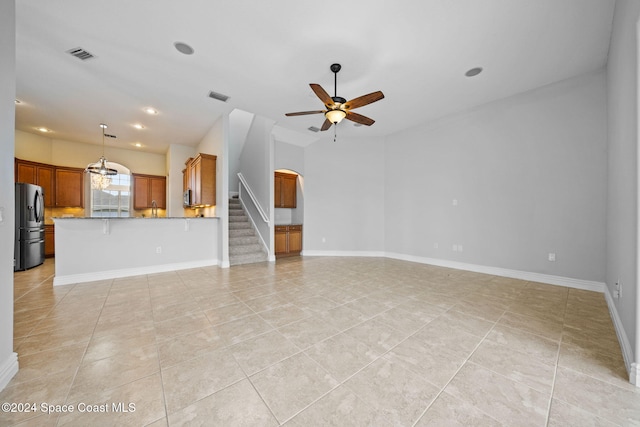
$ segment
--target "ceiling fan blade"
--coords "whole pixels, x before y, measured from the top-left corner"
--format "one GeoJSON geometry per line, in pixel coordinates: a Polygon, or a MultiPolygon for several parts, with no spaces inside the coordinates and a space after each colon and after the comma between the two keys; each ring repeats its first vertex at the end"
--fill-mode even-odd
{"type": "Polygon", "coordinates": [[[365,95],[364,95],[348,101],[344,105],[344,109],[353,109],[361,107],[377,101],[384,98],[384,94],[380,91],[378,91],[365,95]]]}
{"type": "Polygon", "coordinates": [[[376,122],[372,119],[368,117],[349,111],[345,112],[347,113],[345,118],[354,122],[369,126],[370,126],[376,122]]]}
{"type": "Polygon", "coordinates": [[[323,131],[325,131],[329,129],[333,123],[330,120],[326,119],[323,124],[320,130],[323,131]]]}
{"type": "Polygon", "coordinates": [[[310,86],[314,92],[327,108],[331,108],[334,106],[334,102],[330,95],[318,84],[312,83],[311,82],[310,86]]]}
{"type": "Polygon", "coordinates": [[[285,116],[295,116],[306,115],[324,113],[325,111],[323,110],[318,110],[314,111],[306,111],[300,112],[286,113],[285,116]]]}

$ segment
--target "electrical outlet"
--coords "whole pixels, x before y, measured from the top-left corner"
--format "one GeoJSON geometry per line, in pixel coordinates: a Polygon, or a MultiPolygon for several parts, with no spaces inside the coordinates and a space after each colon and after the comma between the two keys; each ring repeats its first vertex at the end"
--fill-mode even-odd
{"type": "Polygon", "coordinates": [[[548,256],[548,261],[553,262],[557,261],[556,260],[556,254],[554,253],[549,253],[548,256]]]}
{"type": "Polygon", "coordinates": [[[439,248],[439,244],[438,243],[434,243],[433,247],[435,248],[433,249],[438,249],[439,248]]]}
{"type": "Polygon", "coordinates": [[[616,281],[614,289],[614,296],[616,299],[620,299],[621,297],[622,285],[620,281],[618,281],[620,280],[616,281]]]}
{"type": "Polygon", "coordinates": [[[156,253],[158,254],[162,253],[162,248],[161,246],[157,246],[156,249],[156,253]]]}

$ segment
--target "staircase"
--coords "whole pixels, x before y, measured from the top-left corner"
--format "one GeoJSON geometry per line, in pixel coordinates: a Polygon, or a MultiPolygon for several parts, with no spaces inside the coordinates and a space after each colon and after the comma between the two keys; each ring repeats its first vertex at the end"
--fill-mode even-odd
{"type": "Polygon", "coordinates": [[[230,265],[234,265],[263,262],[268,260],[268,256],[264,251],[261,243],[244,211],[241,203],[238,198],[231,198],[229,201],[229,259],[230,265]]]}

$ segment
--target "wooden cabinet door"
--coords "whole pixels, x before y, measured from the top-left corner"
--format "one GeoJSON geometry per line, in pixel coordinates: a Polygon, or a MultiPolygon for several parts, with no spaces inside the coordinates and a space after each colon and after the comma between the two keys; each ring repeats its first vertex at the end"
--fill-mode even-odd
{"type": "Polygon", "coordinates": [[[302,230],[300,226],[296,226],[294,227],[289,227],[288,244],[288,252],[291,254],[296,254],[302,252],[302,230]]]}
{"type": "Polygon", "coordinates": [[[84,194],[83,183],[84,171],[81,169],[65,168],[55,168],[55,202],[57,207],[84,207],[84,194]]]}
{"type": "Polygon", "coordinates": [[[277,209],[278,208],[282,207],[282,178],[276,172],[274,180],[274,205],[277,209]]]}
{"type": "Polygon", "coordinates": [[[15,164],[15,182],[29,183],[43,187],[45,207],[55,207],[55,166],[43,164],[16,159],[15,164]]]}
{"type": "Polygon", "coordinates": [[[291,175],[289,176],[285,176],[282,181],[282,208],[296,208],[296,199],[297,179],[297,175],[291,175]]]}
{"type": "Polygon", "coordinates": [[[193,178],[194,182],[193,187],[193,193],[192,195],[194,200],[193,203],[195,205],[202,205],[202,187],[201,183],[202,177],[202,165],[201,158],[197,157],[193,164],[193,178]]]}
{"type": "Polygon", "coordinates": [[[278,208],[296,208],[297,175],[289,173],[275,172],[274,175],[274,205],[278,208]]]}
{"type": "Polygon", "coordinates": [[[134,209],[145,209],[150,207],[149,195],[149,178],[142,175],[132,174],[133,180],[133,192],[134,200],[133,205],[134,209]]]}
{"type": "Polygon", "coordinates": [[[280,255],[288,253],[287,244],[287,234],[286,227],[282,227],[276,226],[274,236],[275,251],[275,255],[280,255]]]}
{"type": "Polygon", "coordinates": [[[158,208],[162,209],[166,209],[166,177],[148,175],[132,174],[133,180],[134,202],[134,209],[144,209],[151,208],[153,200],[155,200],[158,208]]]}
{"type": "Polygon", "coordinates": [[[45,225],[44,229],[45,249],[45,257],[51,257],[55,255],[55,238],[54,225],[45,225]]]}
{"type": "Polygon", "coordinates": [[[43,165],[37,167],[37,184],[43,188],[44,197],[44,201],[45,207],[55,207],[55,168],[52,166],[41,166],[43,165]]]}
{"type": "Polygon", "coordinates": [[[151,206],[151,201],[155,200],[158,208],[166,209],[166,177],[150,177],[149,180],[150,202],[149,203],[151,206]]]}
{"type": "Polygon", "coordinates": [[[37,172],[36,174],[37,167],[35,164],[22,161],[16,160],[15,165],[15,182],[23,183],[36,184],[37,186],[37,172]]]}

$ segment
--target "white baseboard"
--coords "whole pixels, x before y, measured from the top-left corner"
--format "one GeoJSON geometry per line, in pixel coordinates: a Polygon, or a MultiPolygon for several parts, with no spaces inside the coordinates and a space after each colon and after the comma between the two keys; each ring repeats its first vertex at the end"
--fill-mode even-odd
{"type": "Polygon", "coordinates": [[[17,353],[11,353],[4,362],[0,364],[0,391],[2,391],[18,371],[19,367],[17,353]]]}
{"type": "Polygon", "coordinates": [[[200,261],[195,261],[166,264],[115,270],[110,270],[106,271],[82,274],[78,274],[63,276],[55,275],[53,283],[54,286],[80,283],[134,276],[140,275],[162,273],[170,271],[180,270],[213,266],[218,265],[218,260],[202,260],[200,261]]]}
{"type": "Polygon", "coordinates": [[[626,369],[629,375],[630,382],[640,388],[640,366],[633,359],[633,350],[616,307],[614,299],[610,292],[608,287],[605,286],[604,294],[617,337],[620,344],[626,369]]]}
{"type": "Polygon", "coordinates": [[[303,256],[325,256],[329,257],[333,256],[340,257],[386,257],[385,252],[373,251],[331,251],[303,250],[301,254],[303,256]]]}
{"type": "Polygon", "coordinates": [[[604,282],[599,282],[545,274],[480,265],[464,263],[453,261],[393,253],[386,253],[386,257],[402,260],[456,269],[500,276],[529,281],[538,282],[598,292],[604,292],[605,286],[604,282]]]}

